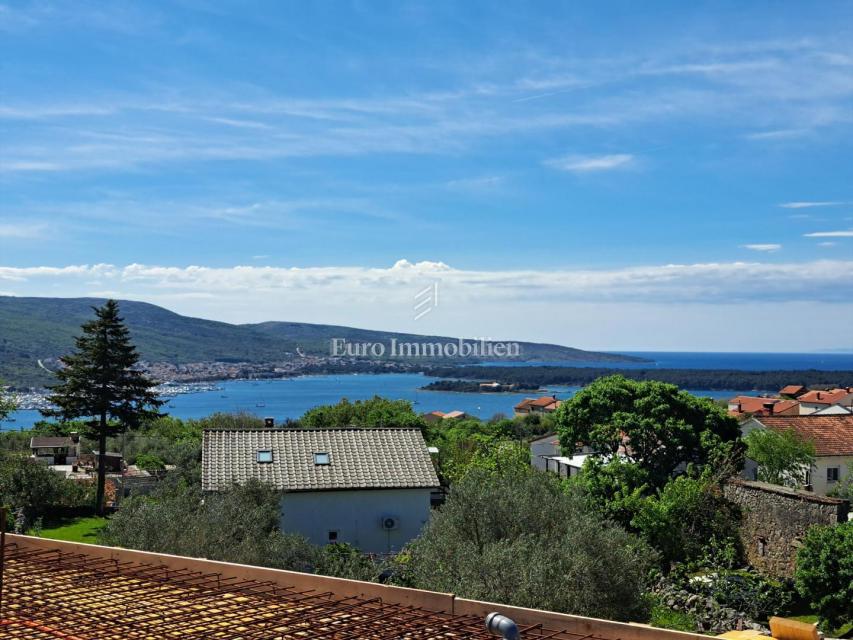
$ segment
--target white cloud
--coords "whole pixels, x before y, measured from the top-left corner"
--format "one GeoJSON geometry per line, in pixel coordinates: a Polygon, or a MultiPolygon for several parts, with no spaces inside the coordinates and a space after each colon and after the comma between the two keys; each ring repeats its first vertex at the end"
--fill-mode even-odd
{"type": "Polygon", "coordinates": [[[783,129],[755,132],[747,135],[746,138],[750,140],[783,140],[800,138],[812,132],[808,129],[802,128],[795,128],[793,129],[783,129]]]}
{"type": "Polygon", "coordinates": [[[480,177],[465,178],[448,181],[445,185],[448,189],[466,191],[491,191],[503,184],[504,180],[503,176],[484,176],[480,177]]]}
{"type": "Polygon", "coordinates": [[[804,237],[815,238],[842,237],[853,237],[853,229],[849,230],[828,231],[822,232],[816,232],[804,234],[804,237]]]}
{"type": "Polygon", "coordinates": [[[46,224],[42,223],[0,223],[0,238],[21,239],[27,239],[36,238],[42,235],[46,228],[46,224]]]}
{"type": "Polygon", "coordinates": [[[839,206],[846,204],[845,202],[837,201],[797,201],[793,202],[789,202],[778,205],[782,208],[793,209],[839,206]]]}
{"type": "Polygon", "coordinates": [[[156,296],[166,293],[210,293],[223,300],[240,301],[256,295],[286,296],[290,301],[302,304],[320,304],[333,300],[359,305],[371,300],[408,301],[413,287],[427,280],[440,280],[447,299],[500,301],[514,305],[547,299],[586,301],[651,301],[672,303],[750,300],[759,294],[763,300],[849,300],[853,292],[853,261],[821,261],[780,264],[753,262],[674,264],[595,270],[524,270],[502,271],[460,270],[441,262],[425,261],[413,263],[404,259],[387,268],[354,266],[298,267],[240,266],[224,268],[192,265],[184,267],[132,264],[122,267],[103,264],[60,267],[0,267],[0,280],[27,283],[27,290],[34,295],[44,283],[63,283],[63,287],[85,289],[85,283],[97,277],[102,289],[136,292],[137,296],[156,296]]]}
{"type": "MultiPolygon", "coordinates": [[[[853,52],[846,42],[799,39],[789,43],[757,40],[730,44],[674,45],[608,57],[555,56],[535,47],[521,57],[498,54],[449,52],[443,59],[404,58],[391,64],[406,65],[408,78],[413,66],[441,72],[449,88],[439,91],[412,91],[408,83],[383,85],[378,92],[366,81],[364,89],[339,96],[275,93],[246,82],[208,84],[183,81],[173,74],[151,78],[150,91],[58,94],[22,92],[20,101],[0,107],[0,118],[26,120],[29,126],[9,131],[4,146],[7,172],[130,169],[143,165],[228,159],[255,160],[310,156],[348,156],[381,153],[455,153],[472,148],[482,138],[519,138],[530,133],[592,126],[611,129],[642,124],[669,126],[678,120],[700,126],[737,123],[738,134],[757,139],[783,138],[853,124],[849,104],[853,91],[849,70],[853,52]]],[[[164,20],[156,11],[103,9],[100,5],[72,12],[43,4],[31,11],[0,10],[0,25],[65,25],[93,30],[119,26],[134,31],[156,28],[164,20]]],[[[577,165],[577,171],[607,170],[616,159],[577,165]]]]}
{"type": "Polygon", "coordinates": [[[752,244],[740,245],[744,248],[755,251],[764,252],[774,252],[779,250],[782,248],[782,244],[768,243],[758,243],[756,244],[752,244]]]}
{"type": "Polygon", "coordinates": [[[506,271],[460,270],[439,262],[413,262],[402,260],[390,267],[342,266],[299,268],[248,266],[217,268],[199,266],[85,265],[62,267],[0,267],[0,289],[14,296],[109,296],[158,304],[185,315],[239,323],[275,320],[322,323],[425,334],[539,341],[590,348],[621,350],[809,351],[837,346],[837,327],[853,325],[853,259],[780,264],[748,262],[658,265],[596,270],[518,270],[506,271]],[[441,306],[420,321],[414,321],[413,297],[425,284],[439,283],[441,306]]]}
{"type": "Polygon", "coordinates": [[[827,242],[822,242],[818,243],[818,246],[825,247],[832,247],[837,246],[838,243],[833,241],[825,241],[827,242]]]}
{"type": "Polygon", "coordinates": [[[633,155],[627,154],[610,154],[612,155],[590,156],[586,156],[572,155],[561,158],[552,159],[545,162],[546,165],[559,170],[575,173],[582,173],[604,171],[628,167],[634,160],[633,155]]]}

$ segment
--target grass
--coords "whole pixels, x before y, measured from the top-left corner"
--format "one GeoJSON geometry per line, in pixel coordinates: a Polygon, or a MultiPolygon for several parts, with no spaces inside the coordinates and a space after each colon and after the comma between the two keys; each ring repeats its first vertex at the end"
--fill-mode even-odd
{"type": "Polygon", "coordinates": [[[694,618],[688,614],[676,611],[662,604],[657,604],[652,607],[649,624],[655,627],[696,633],[697,624],[694,618]]]}
{"type": "Polygon", "coordinates": [[[37,532],[40,537],[73,542],[96,543],[99,530],[106,524],[107,518],[95,516],[78,516],[49,521],[37,532]]]}

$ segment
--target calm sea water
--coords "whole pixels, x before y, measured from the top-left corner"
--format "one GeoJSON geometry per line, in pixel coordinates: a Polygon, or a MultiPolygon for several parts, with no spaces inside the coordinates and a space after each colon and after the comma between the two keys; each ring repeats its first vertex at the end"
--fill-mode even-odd
{"type": "MultiPolygon", "coordinates": [[[[459,410],[483,418],[488,418],[498,413],[512,415],[513,406],[530,393],[490,393],[480,394],[421,391],[420,387],[432,380],[420,374],[376,374],[372,375],[321,375],[269,381],[234,381],[221,383],[222,390],[182,395],[172,398],[164,410],[177,418],[199,418],[218,412],[231,412],[244,411],[260,416],[273,416],[279,421],[285,418],[298,418],[311,408],[319,405],[336,403],[343,397],[353,400],[365,399],[378,395],[394,399],[405,399],[414,403],[417,412],[459,410]]],[[[15,422],[6,421],[0,426],[2,430],[26,429],[42,418],[37,411],[17,411],[11,417],[15,422]]],[[[568,398],[577,391],[579,387],[551,386],[544,393],[555,394],[560,398],[568,398]]],[[[720,398],[732,397],[736,391],[696,391],[697,394],[720,398]]]]}
{"type": "MultiPolygon", "coordinates": [[[[299,417],[312,407],[335,403],[344,397],[354,400],[365,399],[378,395],[394,399],[411,400],[418,412],[460,410],[484,419],[499,413],[511,415],[514,404],[530,394],[520,393],[478,394],[420,391],[420,387],[432,380],[420,374],[376,374],[372,375],[322,375],[270,381],[235,381],[221,383],[222,390],[184,395],[172,399],[164,410],[179,418],[199,418],[215,412],[245,411],[261,416],[273,416],[279,420],[299,417]]],[[[654,360],[654,364],[629,364],[623,366],[637,368],[688,368],[758,370],[792,369],[853,370],[853,354],[804,354],[637,352],[631,354],[654,360]]],[[[28,428],[41,418],[37,411],[17,411],[0,426],[2,430],[28,428]]],[[[729,398],[743,390],[720,391],[692,390],[695,394],[718,398],[729,398]]],[[[553,386],[546,390],[563,399],[577,392],[577,387],[553,386]]],[[[611,363],[588,363],[587,366],[615,366],[611,363]]],[[[561,367],[566,363],[550,363],[561,367]]],[[[512,366],[525,366],[523,362],[512,366]]]]}

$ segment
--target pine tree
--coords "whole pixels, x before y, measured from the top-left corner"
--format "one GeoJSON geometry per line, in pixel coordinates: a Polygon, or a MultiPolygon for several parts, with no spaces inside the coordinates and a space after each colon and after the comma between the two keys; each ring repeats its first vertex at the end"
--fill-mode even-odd
{"type": "Polygon", "coordinates": [[[146,378],[137,367],[139,356],[130,339],[128,330],[119,314],[118,302],[109,299],[102,307],[94,309],[97,318],[82,325],[82,335],[76,338],[76,352],[61,358],[64,367],[56,373],[61,383],[51,388],[50,403],[57,408],[43,411],[44,415],[59,417],[64,420],[91,418],[89,435],[98,439],[99,447],[96,509],[99,516],[104,513],[105,459],[107,437],[138,427],[143,420],[159,417],[158,409],[162,404],[152,389],[157,384],[146,378]]]}
{"type": "Polygon", "coordinates": [[[0,380],[0,422],[6,419],[7,416],[17,408],[17,404],[15,396],[8,393],[7,389],[3,384],[2,380],[0,380]]]}

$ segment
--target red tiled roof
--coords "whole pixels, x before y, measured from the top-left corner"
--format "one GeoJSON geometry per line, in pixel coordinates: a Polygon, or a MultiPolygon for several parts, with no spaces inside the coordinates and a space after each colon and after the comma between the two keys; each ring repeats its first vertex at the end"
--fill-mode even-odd
{"type": "Polygon", "coordinates": [[[780,391],[780,395],[796,395],[800,393],[806,389],[803,385],[785,385],[780,391]]]}
{"type": "Polygon", "coordinates": [[[810,391],[799,397],[800,402],[818,404],[824,404],[828,405],[835,404],[847,396],[850,393],[847,389],[841,388],[825,391],[810,391]]]}
{"type": "Polygon", "coordinates": [[[530,404],[534,406],[543,407],[549,406],[557,402],[556,399],[551,396],[544,396],[546,397],[541,397],[532,401],[530,404]]]}
{"type": "Polygon", "coordinates": [[[853,414],[839,415],[763,416],[756,418],[762,425],[775,431],[784,431],[793,429],[804,439],[814,443],[816,455],[821,456],[853,456],[853,414]]]}
{"type": "Polygon", "coordinates": [[[563,403],[552,396],[544,396],[539,398],[526,398],[513,407],[518,412],[534,408],[541,409],[547,412],[555,411],[563,403]]]}
{"type": "MultiPolygon", "coordinates": [[[[764,413],[764,405],[770,403],[777,404],[782,402],[781,398],[775,397],[760,397],[738,396],[728,401],[731,404],[740,404],[740,411],[733,409],[729,412],[734,415],[746,413],[757,414],[764,413]]],[[[774,410],[775,413],[775,405],[774,410]]]]}

